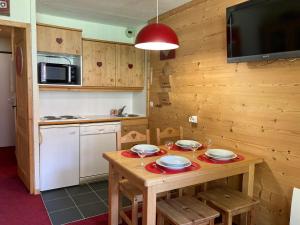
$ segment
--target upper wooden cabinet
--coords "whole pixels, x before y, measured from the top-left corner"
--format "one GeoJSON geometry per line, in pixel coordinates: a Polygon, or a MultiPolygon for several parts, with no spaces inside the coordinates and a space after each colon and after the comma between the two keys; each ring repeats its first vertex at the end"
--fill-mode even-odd
{"type": "Polygon", "coordinates": [[[117,61],[117,69],[116,82],[116,86],[121,87],[143,87],[144,85],[144,74],[145,54],[143,50],[138,49],[133,46],[125,45],[118,45],[117,48],[118,55],[119,57],[117,61]]]}
{"type": "Polygon", "coordinates": [[[109,87],[114,87],[116,83],[115,81],[116,75],[116,44],[105,43],[93,41],[84,40],[83,43],[83,85],[86,86],[109,87]]]}
{"type": "Polygon", "coordinates": [[[136,49],[134,46],[128,45],[97,41],[85,39],[83,42],[83,86],[90,87],[103,87],[130,88],[142,89],[144,86],[144,76],[145,54],[143,50],[136,49]]]}
{"type": "Polygon", "coordinates": [[[40,52],[44,52],[64,54],[75,55],[81,55],[82,43],[82,32],[79,30],[64,28],[46,25],[38,24],[37,27],[37,50],[40,52]]]}

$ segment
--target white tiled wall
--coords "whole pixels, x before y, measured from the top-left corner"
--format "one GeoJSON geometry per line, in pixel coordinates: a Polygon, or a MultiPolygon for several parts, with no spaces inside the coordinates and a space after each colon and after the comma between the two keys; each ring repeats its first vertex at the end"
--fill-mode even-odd
{"type": "Polygon", "coordinates": [[[65,115],[69,114],[74,115],[109,115],[111,108],[119,108],[126,104],[125,113],[134,113],[145,114],[145,109],[143,110],[142,104],[139,110],[137,106],[133,111],[133,93],[127,92],[112,92],[94,93],[86,92],[88,93],[80,92],[40,92],[40,116],[51,115],[65,115]]]}

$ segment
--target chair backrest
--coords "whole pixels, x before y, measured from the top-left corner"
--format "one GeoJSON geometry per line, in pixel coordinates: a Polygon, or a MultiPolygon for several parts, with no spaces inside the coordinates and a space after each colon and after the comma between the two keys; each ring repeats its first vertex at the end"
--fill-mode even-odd
{"type": "Polygon", "coordinates": [[[131,131],[125,135],[123,136],[121,135],[121,131],[117,132],[117,148],[118,150],[122,150],[122,144],[130,143],[141,142],[146,142],[144,143],[150,144],[150,133],[149,129],[146,129],[146,134],[143,134],[139,132],[135,131],[131,131]]]}
{"type": "Polygon", "coordinates": [[[178,137],[178,138],[183,139],[183,129],[180,125],[179,130],[169,127],[164,129],[162,132],[159,127],[158,129],[157,127],[157,145],[161,145],[161,141],[162,139],[178,137]]]}
{"type": "Polygon", "coordinates": [[[293,193],[291,209],[290,220],[290,225],[299,225],[300,223],[300,193],[300,189],[296,188],[294,188],[293,193]]]}

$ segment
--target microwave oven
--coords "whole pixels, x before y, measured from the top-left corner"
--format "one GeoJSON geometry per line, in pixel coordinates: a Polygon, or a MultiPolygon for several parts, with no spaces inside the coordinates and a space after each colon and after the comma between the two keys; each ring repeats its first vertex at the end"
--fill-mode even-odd
{"type": "Polygon", "coordinates": [[[80,74],[76,65],[59,64],[51,63],[40,62],[39,64],[38,62],[38,78],[39,84],[50,84],[69,85],[80,85],[80,74]]]}

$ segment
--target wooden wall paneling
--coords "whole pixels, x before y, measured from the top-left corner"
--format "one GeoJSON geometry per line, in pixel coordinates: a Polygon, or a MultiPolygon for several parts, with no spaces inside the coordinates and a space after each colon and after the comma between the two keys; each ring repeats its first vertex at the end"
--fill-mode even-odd
{"type": "MultiPolygon", "coordinates": [[[[170,93],[172,105],[165,107],[157,107],[149,108],[149,125],[152,133],[158,127],[183,126],[185,137],[201,140],[209,136],[213,141],[213,146],[255,153],[264,157],[265,163],[256,167],[254,197],[259,198],[261,202],[257,210],[257,225],[288,225],[292,188],[300,186],[299,172],[300,168],[300,75],[300,60],[292,61],[285,60],[244,63],[227,64],[226,53],[226,20],[225,15],[227,7],[243,2],[245,0],[195,0],[185,5],[160,16],[160,21],[171,26],[179,36],[180,48],[176,50],[176,59],[161,61],[158,52],[151,52],[151,65],[153,73],[152,82],[149,92],[149,101],[158,102],[157,94],[165,90],[160,85],[160,77],[166,62],[172,69],[170,93]],[[199,115],[199,124],[193,128],[188,122],[188,115],[199,115]]],[[[227,179],[226,183],[235,187],[240,186],[240,177],[232,177],[227,179]]]]}
{"type": "Polygon", "coordinates": [[[116,44],[99,42],[91,41],[87,40],[83,40],[83,86],[107,87],[114,87],[116,83],[116,44]]]}

